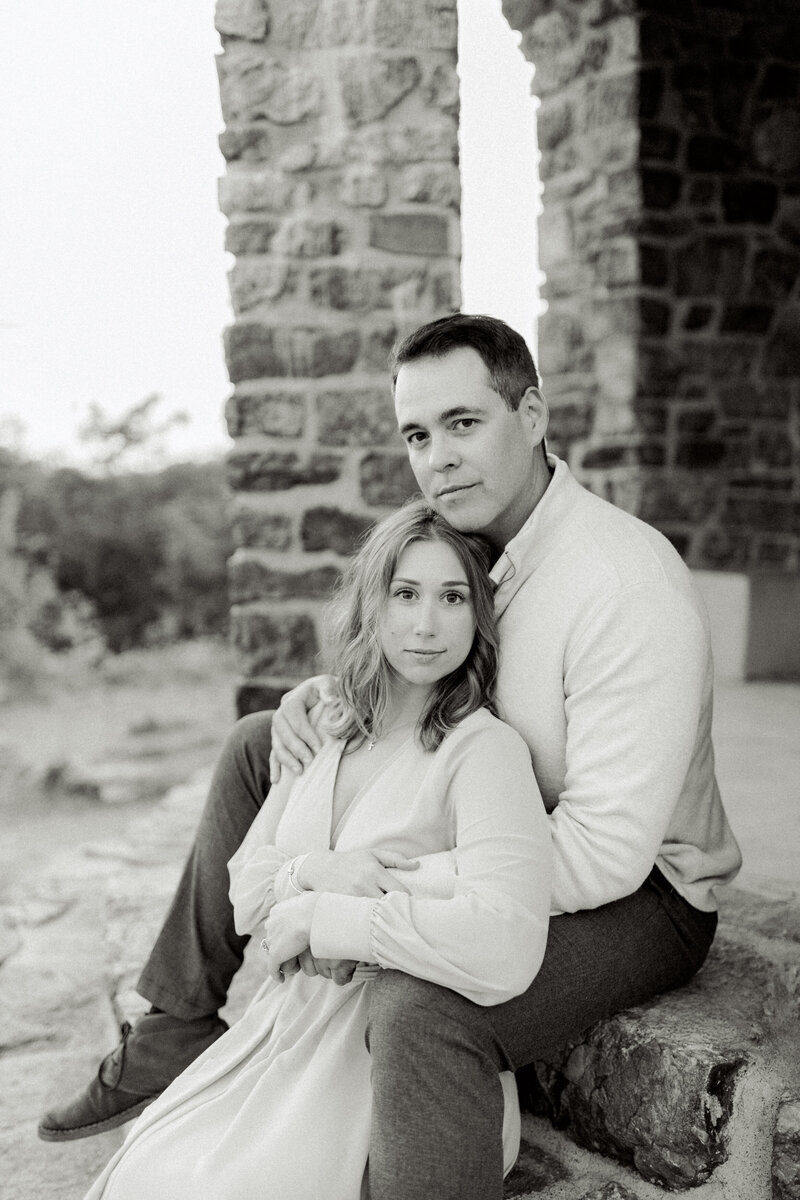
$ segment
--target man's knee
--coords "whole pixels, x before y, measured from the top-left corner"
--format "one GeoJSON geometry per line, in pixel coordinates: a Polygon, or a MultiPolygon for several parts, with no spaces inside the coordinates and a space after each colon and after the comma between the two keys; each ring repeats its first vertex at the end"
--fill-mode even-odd
{"type": "Polygon", "coordinates": [[[407,1053],[410,1046],[430,1043],[437,1038],[437,1031],[454,1023],[464,1028],[471,1026],[480,1016],[480,1010],[463,997],[449,989],[395,970],[386,970],[378,973],[373,983],[366,1037],[367,1046],[373,1056],[391,1055],[396,1052],[407,1053]]]}
{"type": "Polygon", "coordinates": [[[246,715],[238,719],[230,731],[226,741],[226,748],[236,751],[250,752],[253,747],[257,747],[261,755],[266,751],[268,757],[271,746],[271,725],[275,710],[263,710],[246,715]]]}

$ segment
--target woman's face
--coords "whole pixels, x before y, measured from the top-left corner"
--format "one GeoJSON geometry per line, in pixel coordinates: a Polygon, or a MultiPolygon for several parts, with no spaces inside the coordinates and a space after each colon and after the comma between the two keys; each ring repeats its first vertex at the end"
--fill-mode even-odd
{"type": "Polygon", "coordinates": [[[378,631],[382,650],[397,677],[413,686],[429,689],[438,681],[457,669],[467,658],[471,650],[476,624],[467,573],[453,547],[441,541],[416,541],[407,547],[399,557],[379,620],[378,631]]]}

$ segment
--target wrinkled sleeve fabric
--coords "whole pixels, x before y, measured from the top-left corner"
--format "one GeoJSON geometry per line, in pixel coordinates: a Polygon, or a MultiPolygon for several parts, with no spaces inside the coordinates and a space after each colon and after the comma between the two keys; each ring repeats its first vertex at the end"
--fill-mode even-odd
{"type": "Polygon", "coordinates": [[[321,894],[312,922],[311,949],[316,956],[374,962],[446,986],[480,1005],[495,1005],[523,992],[533,980],[544,956],[550,904],[551,864],[549,824],[533,774],[528,749],[516,732],[498,722],[490,728],[458,728],[446,738],[432,784],[441,788],[452,815],[455,832],[454,860],[456,871],[452,897],[421,897],[393,891],[378,899],[321,894]]]}
{"type": "Polygon", "coordinates": [[[276,892],[276,879],[281,868],[289,862],[292,856],[278,849],[275,844],[277,827],[286,805],[295,777],[284,771],[279,782],[272,787],[241,845],[228,864],[230,880],[229,894],[233,907],[235,930],[240,935],[251,934],[258,925],[265,920],[270,910],[280,897],[276,892]]]}
{"type": "Polygon", "coordinates": [[[679,800],[697,737],[699,715],[710,666],[707,635],[697,611],[687,599],[650,582],[625,588],[603,601],[580,628],[567,652],[564,680],[567,731],[565,784],[550,818],[553,850],[553,913],[572,912],[607,904],[637,890],[652,868],[679,800]]]}

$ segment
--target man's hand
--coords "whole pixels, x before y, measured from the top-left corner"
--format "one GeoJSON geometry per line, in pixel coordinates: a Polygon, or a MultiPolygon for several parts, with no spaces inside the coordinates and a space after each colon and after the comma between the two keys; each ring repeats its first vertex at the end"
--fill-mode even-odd
{"type": "Polygon", "coordinates": [[[390,891],[409,891],[408,887],[388,871],[388,867],[401,870],[416,870],[419,866],[419,859],[410,859],[400,853],[380,850],[376,851],[321,851],[308,853],[297,870],[297,882],[300,887],[316,893],[327,892],[356,896],[378,898],[390,891]]]}
{"type": "Polygon", "coordinates": [[[270,757],[270,780],[274,785],[280,778],[282,769],[286,768],[299,776],[321,747],[321,740],[308,719],[308,714],[317,702],[331,703],[338,699],[338,687],[336,677],[329,675],[319,675],[305,681],[284,695],[272,721],[272,747],[270,757]]]}

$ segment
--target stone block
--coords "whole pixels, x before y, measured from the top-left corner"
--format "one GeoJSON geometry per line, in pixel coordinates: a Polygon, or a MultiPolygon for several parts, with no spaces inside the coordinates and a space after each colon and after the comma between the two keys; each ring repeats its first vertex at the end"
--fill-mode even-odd
{"type": "Polygon", "coordinates": [[[416,88],[421,78],[421,69],[416,58],[409,56],[390,56],[371,53],[367,55],[346,55],[340,59],[338,68],[340,88],[346,116],[351,125],[360,126],[379,120],[397,106],[403,98],[416,88]]]}
{"type": "Polygon", "coordinates": [[[720,332],[725,333],[762,334],[768,330],[772,320],[774,310],[771,305],[759,304],[742,304],[734,303],[725,305],[720,325],[720,332]]]}
{"type": "Polygon", "coordinates": [[[316,657],[319,649],[314,621],[307,613],[276,612],[255,606],[234,606],[231,612],[231,634],[234,644],[244,657],[244,673],[249,676],[267,675],[302,676],[313,674],[317,666],[316,657]]]}
{"type": "Polygon", "coordinates": [[[719,390],[721,409],[726,417],[760,418],[788,419],[791,407],[791,393],[789,384],[770,384],[736,381],[722,385],[719,390]]]}
{"type": "Polygon", "coordinates": [[[737,172],[742,160],[742,152],[740,146],[731,139],[712,134],[698,133],[689,138],[686,150],[686,161],[690,171],[732,173],[737,172]]]}
{"type": "Polygon", "coordinates": [[[289,297],[296,293],[298,280],[297,269],[285,258],[261,256],[247,256],[236,262],[229,273],[229,286],[233,308],[237,315],[246,313],[260,305],[270,305],[282,297],[289,297]]]}
{"type": "Polygon", "coordinates": [[[388,47],[422,46],[431,50],[457,50],[457,17],[455,0],[382,0],[373,8],[372,21],[372,33],[376,44],[388,47]]]}
{"type": "Polygon", "coordinates": [[[641,183],[643,204],[646,209],[667,210],[673,208],[679,199],[682,183],[682,177],[678,172],[664,168],[644,167],[641,170],[641,183]]]}
{"type": "Polygon", "coordinates": [[[659,288],[667,285],[669,274],[667,251],[663,246],[648,242],[642,242],[639,246],[639,262],[641,278],[641,283],[645,286],[659,288]]]}
{"type": "Polygon", "coordinates": [[[451,116],[457,116],[459,112],[460,99],[459,88],[459,81],[456,65],[455,56],[447,61],[440,61],[427,73],[422,86],[422,94],[427,104],[451,116]]]}
{"type": "Polygon", "coordinates": [[[565,1050],[554,1065],[535,1064],[536,1078],[541,1091],[538,1103],[581,1144],[633,1166],[643,1178],[672,1190],[698,1186],[729,1156],[728,1132],[737,1080],[748,1060],[745,1052],[719,1042],[713,1033],[687,1028],[682,1038],[674,1035],[656,1012],[649,1021],[640,1010],[631,1010],[595,1025],[580,1043],[565,1050]]]}
{"type": "Polygon", "coordinates": [[[752,144],[755,161],[762,169],[772,174],[791,178],[796,177],[800,164],[800,117],[795,103],[791,108],[773,112],[755,124],[752,136],[752,144]]]}
{"type": "Polygon", "coordinates": [[[629,73],[600,79],[589,82],[584,99],[581,126],[584,133],[595,133],[599,130],[605,131],[609,125],[638,121],[639,90],[637,73],[632,71],[629,73]]]}
{"type": "Polygon", "coordinates": [[[404,163],[422,161],[427,162],[439,160],[453,162],[458,162],[458,145],[457,124],[454,119],[432,115],[424,124],[376,124],[355,130],[346,140],[342,150],[348,161],[363,164],[384,164],[396,166],[404,163]]]}
{"type": "Polygon", "coordinates": [[[752,298],[776,300],[784,301],[788,299],[800,274],[800,255],[788,250],[784,247],[780,249],[769,247],[757,251],[754,256],[751,275],[750,294],[752,298]]]}
{"type": "Polygon", "coordinates": [[[379,270],[338,264],[312,267],[309,273],[309,296],[314,304],[340,311],[368,311],[389,306],[383,283],[384,274],[379,270]]]}
{"type": "Polygon", "coordinates": [[[380,454],[376,453],[365,456],[360,465],[359,476],[361,497],[364,503],[372,507],[398,507],[410,496],[418,493],[419,489],[405,454],[380,454]]]}
{"type": "Polygon", "coordinates": [[[366,370],[376,372],[387,372],[389,355],[400,334],[399,328],[393,322],[385,324],[377,324],[365,332],[363,348],[363,365],[366,370]]]}
{"type": "Polygon", "coordinates": [[[450,249],[449,224],[446,216],[430,213],[391,212],[371,214],[369,225],[369,246],[390,252],[420,255],[446,255],[450,249]]]}
{"type": "Polygon", "coordinates": [[[374,166],[356,164],[347,168],[343,174],[339,188],[339,196],[342,202],[351,207],[377,208],[382,206],[388,198],[388,181],[385,172],[374,166]]]}
{"type": "Polygon", "coordinates": [[[225,250],[235,255],[264,254],[269,252],[274,238],[280,226],[280,222],[273,219],[266,218],[255,220],[232,219],[228,224],[225,237],[225,250]]]}
{"type": "Polygon", "coordinates": [[[659,336],[668,332],[670,325],[671,309],[668,303],[650,296],[639,296],[639,315],[641,332],[645,336],[659,336]]]}
{"type": "Polygon", "coordinates": [[[537,116],[537,142],[541,151],[552,151],[572,136],[575,125],[575,116],[574,103],[570,101],[560,102],[550,100],[542,103],[537,116]]]}
{"type": "Polygon", "coordinates": [[[297,216],[284,221],[275,241],[275,249],[284,254],[303,258],[318,257],[330,257],[339,255],[347,245],[348,237],[348,229],[343,223],[332,219],[315,218],[304,216],[297,216]]]}
{"type": "Polygon", "coordinates": [[[227,401],[225,414],[229,435],[234,438],[243,436],[260,435],[295,438],[303,436],[306,423],[306,400],[302,393],[285,390],[265,390],[254,392],[235,391],[227,401]]]}
{"type": "Polygon", "coordinates": [[[400,194],[402,199],[411,202],[418,202],[460,210],[461,184],[459,169],[453,164],[412,164],[402,174],[400,182],[400,194]]]}
{"type": "Polygon", "coordinates": [[[590,399],[579,403],[562,403],[550,405],[550,418],[547,431],[548,440],[555,439],[561,442],[567,442],[588,437],[593,425],[595,410],[595,405],[590,399]]]}
{"type": "Polygon", "coordinates": [[[232,604],[245,604],[260,600],[329,599],[340,573],[335,567],[325,566],[296,571],[282,570],[274,567],[260,555],[254,552],[237,551],[229,562],[229,577],[232,604]]]}
{"type": "Polygon", "coordinates": [[[739,295],[744,288],[744,274],[747,252],[747,240],[740,235],[702,235],[691,239],[675,253],[675,286],[677,295],[707,297],[717,295],[739,295]]]}
{"type": "Polygon", "coordinates": [[[773,1147],[771,1171],[773,1200],[795,1200],[800,1194],[800,1096],[787,1096],[782,1099],[778,1112],[773,1147]]]}
{"type": "Polygon", "coordinates": [[[297,486],[326,484],[334,482],[340,478],[342,470],[342,460],[334,454],[314,454],[304,457],[294,452],[276,451],[255,451],[235,450],[228,456],[227,471],[229,486],[235,491],[283,491],[297,486]]]}
{"type": "Polygon", "coordinates": [[[640,135],[640,155],[642,160],[657,160],[669,162],[674,161],[680,142],[680,135],[678,131],[667,125],[647,122],[642,124],[640,135]]]}
{"type": "Polygon", "coordinates": [[[225,175],[219,181],[218,191],[220,208],[226,216],[249,212],[264,212],[285,213],[291,209],[299,196],[299,185],[278,172],[263,168],[257,170],[239,171],[225,175]]]}
{"type": "Polygon", "coordinates": [[[273,156],[273,133],[265,122],[256,122],[247,124],[233,124],[219,135],[219,144],[221,152],[228,162],[236,161],[263,162],[269,161],[273,156]]]}
{"type": "Polygon", "coordinates": [[[591,362],[591,353],[586,341],[584,323],[577,314],[564,310],[558,310],[552,307],[540,317],[539,334],[539,368],[543,377],[562,372],[572,372],[587,369],[591,362]]]}
{"type": "Polygon", "coordinates": [[[266,0],[217,0],[215,12],[215,28],[223,36],[259,41],[265,38],[269,28],[269,10],[266,0]]]}
{"type": "Polygon", "coordinates": [[[319,77],[305,66],[294,63],[288,65],[242,43],[233,43],[217,60],[222,111],[226,124],[238,121],[251,122],[262,118],[279,125],[293,125],[301,123],[320,113],[322,106],[322,84],[319,77]]]}
{"type": "Polygon", "coordinates": [[[785,305],[764,349],[762,363],[763,372],[766,377],[793,378],[800,376],[800,338],[796,335],[800,325],[800,305],[785,305]]]}
{"type": "Polygon", "coordinates": [[[225,331],[225,346],[229,375],[232,382],[273,376],[308,377],[343,374],[352,370],[358,358],[361,346],[360,335],[356,329],[280,328],[253,322],[239,322],[225,331]]]}
{"type": "Polygon", "coordinates": [[[674,462],[677,467],[689,469],[705,469],[719,465],[726,457],[726,443],[719,438],[709,438],[693,437],[678,439],[674,454],[674,462]]]}
{"type": "Polygon", "coordinates": [[[235,546],[276,550],[289,550],[292,540],[292,520],[287,514],[237,506],[231,513],[231,530],[235,546]]]}
{"type": "Polygon", "coordinates": [[[778,201],[778,190],[775,184],[762,180],[726,180],[723,185],[722,198],[723,212],[726,221],[733,224],[740,223],[749,223],[766,225],[771,222],[776,212],[778,201]]]}
{"type": "Polygon", "coordinates": [[[394,444],[399,441],[391,390],[388,384],[380,388],[325,392],[317,397],[318,440],[322,446],[364,446],[394,444]]]}
{"type": "Polygon", "coordinates": [[[682,322],[682,328],[687,331],[700,332],[710,328],[716,315],[716,307],[708,304],[693,304],[687,309],[682,322]]]}
{"type": "Polygon", "coordinates": [[[312,552],[330,550],[343,556],[351,555],[362,538],[374,523],[373,517],[345,512],[335,507],[321,506],[308,509],[303,517],[301,525],[301,543],[305,551],[312,552]]]}

